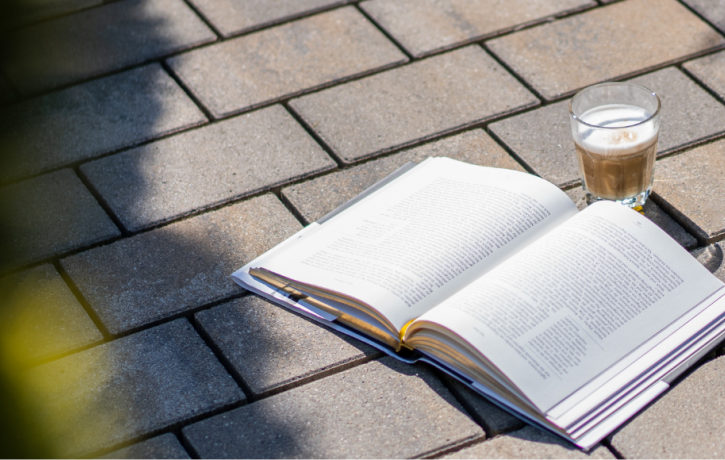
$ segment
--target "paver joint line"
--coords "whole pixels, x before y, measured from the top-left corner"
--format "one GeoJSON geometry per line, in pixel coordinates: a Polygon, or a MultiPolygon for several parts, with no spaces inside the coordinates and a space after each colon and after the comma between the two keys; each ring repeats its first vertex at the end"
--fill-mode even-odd
{"type": "Polygon", "coordinates": [[[26,336],[31,375],[53,375],[59,383],[46,397],[48,408],[64,409],[65,400],[87,402],[94,410],[54,431],[67,455],[103,455],[107,458],[157,458],[286,456],[539,457],[576,458],[696,456],[725,451],[719,430],[724,346],[675,382],[671,390],[595,449],[586,454],[498,409],[456,381],[425,366],[403,366],[372,349],[244,292],[228,279],[229,273],[341,204],[404,163],[442,155],[477,164],[529,171],[559,185],[580,208],[584,207],[564,100],[580,87],[601,81],[628,79],[658,91],[665,107],[654,194],[644,213],[725,282],[725,168],[725,5],[725,0],[510,0],[58,0],[17,21],[12,46],[26,45],[35,52],[0,60],[0,129],[14,136],[0,139],[0,148],[23,153],[0,168],[0,217],[12,214],[14,250],[0,260],[0,283],[19,281],[32,289],[40,318],[26,336]],[[657,20],[623,58],[606,51],[621,48],[639,31],[616,29],[647,10],[657,20]],[[400,398],[417,400],[416,409],[395,404],[400,398]],[[94,369],[75,381],[67,370],[94,369]],[[49,344],[37,337],[55,338],[59,330],[72,331],[49,344]]]}

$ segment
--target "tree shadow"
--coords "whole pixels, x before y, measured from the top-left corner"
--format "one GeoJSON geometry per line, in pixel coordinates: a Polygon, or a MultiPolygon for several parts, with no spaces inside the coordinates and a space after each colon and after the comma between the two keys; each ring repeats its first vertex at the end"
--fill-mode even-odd
{"type": "MultiPolygon", "coordinates": [[[[0,457],[32,458],[99,455],[170,431],[194,451],[178,430],[185,426],[242,405],[242,400],[221,391],[222,381],[247,391],[247,401],[255,399],[239,372],[235,374],[212,338],[203,334],[193,315],[241,295],[243,291],[231,281],[230,273],[300,229],[300,225],[273,194],[228,205],[240,196],[230,196],[206,205],[222,207],[188,218],[176,213],[169,224],[127,229],[107,202],[110,191],[99,191],[83,172],[86,164],[147,143],[152,151],[154,141],[208,122],[204,112],[166,70],[163,60],[180,48],[162,18],[138,13],[151,2],[172,4],[192,15],[196,14],[181,0],[120,0],[116,2],[56,0],[59,10],[35,12],[35,0],[3,0],[0,7],[0,79],[10,87],[10,103],[0,103],[0,281],[0,317],[17,316],[25,319],[7,324],[3,330],[20,337],[28,327],[38,327],[37,315],[59,303],[58,285],[38,280],[37,290],[51,291],[40,306],[13,281],[33,270],[46,270],[75,295],[75,305],[103,338],[91,339],[40,358],[30,358],[20,341],[2,347],[0,370],[0,457]],[[110,27],[114,21],[133,22],[133,30],[144,30],[144,42],[167,51],[150,60],[118,64],[113,58],[130,54],[128,40],[116,39],[106,31],[58,34],[57,20],[70,25],[75,18],[88,17],[110,8],[125,8],[125,17],[105,18],[98,27],[110,27]],[[172,324],[189,324],[189,333],[170,346],[143,338],[172,324]],[[86,234],[98,219],[115,228],[115,235],[86,234]],[[62,53],[80,53],[85,69],[72,68],[62,61],[62,53]],[[34,54],[39,48],[50,54],[45,63],[34,54]],[[17,190],[35,190],[33,201],[17,190]],[[68,188],[85,202],[68,198],[68,188]],[[201,395],[195,404],[190,397],[195,391],[201,395]],[[37,82],[58,82],[46,87],[37,82]]],[[[149,151],[145,151],[123,172],[125,182],[137,185],[123,191],[130,202],[148,205],[152,187],[146,170],[149,151]]],[[[278,338],[261,338],[255,347],[255,360],[263,364],[287,345],[278,338]]],[[[265,419],[264,412],[254,415],[292,445],[301,441],[289,424],[265,419]]],[[[48,342],[74,332],[71,327],[43,329],[48,342]]],[[[297,381],[283,382],[276,392],[316,379],[310,374],[297,381]]],[[[251,168],[252,159],[241,158],[240,169],[251,168]]],[[[354,365],[356,361],[335,363],[336,367],[354,365]]],[[[368,348],[354,343],[366,353],[375,354],[368,348]]]]}

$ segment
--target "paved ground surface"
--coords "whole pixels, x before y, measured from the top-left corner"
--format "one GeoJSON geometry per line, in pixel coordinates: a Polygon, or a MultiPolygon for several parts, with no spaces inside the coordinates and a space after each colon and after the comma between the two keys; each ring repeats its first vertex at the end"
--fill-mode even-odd
{"type": "Polygon", "coordinates": [[[227,275],[408,161],[440,156],[535,173],[561,186],[580,207],[584,206],[567,118],[567,99],[580,88],[603,80],[632,80],[656,90],[664,102],[655,195],[644,212],[725,281],[721,241],[725,236],[725,50],[725,0],[467,0],[60,0],[39,3],[0,23],[4,53],[0,59],[0,147],[6,155],[0,168],[0,209],[5,241],[0,259],[0,284],[11,290],[2,308],[2,343],[22,365],[23,386],[44,425],[43,437],[62,456],[155,457],[599,457],[725,457],[725,350],[711,354],[663,396],[588,455],[503,413],[455,382],[425,366],[404,366],[372,349],[245,293],[227,275]]]}

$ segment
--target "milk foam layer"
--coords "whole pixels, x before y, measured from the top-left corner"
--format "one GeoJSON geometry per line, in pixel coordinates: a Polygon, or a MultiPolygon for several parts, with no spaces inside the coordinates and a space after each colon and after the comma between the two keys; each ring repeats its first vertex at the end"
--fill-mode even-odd
{"type": "Polygon", "coordinates": [[[621,128],[619,129],[598,129],[582,124],[578,124],[577,142],[584,150],[596,154],[608,156],[620,156],[632,154],[642,151],[657,140],[657,130],[653,123],[638,124],[650,118],[651,114],[643,108],[635,106],[622,104],[612,104],[595,107],[587,111],[578,118],[588,124],[604,128],[621,128]]]}

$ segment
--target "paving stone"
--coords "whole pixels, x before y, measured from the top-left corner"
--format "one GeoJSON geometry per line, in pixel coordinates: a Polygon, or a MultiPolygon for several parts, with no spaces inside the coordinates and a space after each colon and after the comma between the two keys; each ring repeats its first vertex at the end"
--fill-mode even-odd
{"type": "Polygon", "coordinates": [[[530,458],[545,459],[583,459],[588,458],[611,459],[617,458],[606,448],[600,445],[590,452],[586,453],[556,436],[528,425],[526,428],[479,443],[442,458],[458,458],[462,459],[475,458],[515,458],[526,459],[530,458]]]}
{"type": "MultiPolygon", "coordinates": [[[[571,131],[568,108],[569,101],[566,100],[520,115],[494,123],[489,126],[490,131],[509,147],[540,176],[562,187],[568,187],[581,182],[571,131]]],[[[656,92],[662,100],[661,123],[657,152],[662,156],[678,149],[708,140],[725,132],[725,107],[676,68],[667,68],[628,81],[647,87],[656,92]]]]}
{"type": "Polygon", "coordinates": [[[23,1],[8,2],[5,6],[0,15],[0,30],[19,27],[25,25],[99,5],[103,4],[105,0],[31,0],[22,2],[23,1]]]}
{"type": "Polygon", "coordinates": [[[337,165],[281,105],[268,108],[188,132],[83,165],[81,170],[127,229],[134,231],[219,203],[270,188],[276,185],[333,168],[337,165]]]}
{"type": "Polygon", "coordinates": [[[720,140],[657,162],[655,177],[654,190],[659,205],[667,212],[672,215],[699,239],[706,243],[710,243],[725,237],[725,179],[725,140],[720,140]]]}
{"type": "Polygon", "coordinates": [[[265,195],[110,244],[62,260],[61,264],[111,333],[116,334],[243,292],[232,280],[229,274],[298,231],[302,227],[273,195],[265,195]]]}
{"type": "Polygon", "coordinates": [[[630,82],[641,85],[653,90],[659,95],[662,104],[661,115],[661,124],[658,141],[658,153],[664,155],[681,148],[702,142],[725,133],[725,107],[709,94],[676,68],[668,68],[629,80],[630,82]]]}
{"type": "Polygon", "coordinates": [[[99,75],[186,49],[193,46],[213,41],[217,38],[182,0],[124,0],[59,18],[22,29],[11,36],[10,48],[17,48],[18,52],[7,57],[0,65],[10,79],[23,94],[34,93],[99,75]]]}
{"type": "Polygon", "coordinates": [[[513,30],[518,27],[535,23],[554,16],[598,5],[592,0],[538,0],[534,1],[518,0],[509,1],[493,0],[405,0],[401,1],[389,0],[370,0],[359,4],[362,8],[412,54],[418,57],[458,45],[513,30]]]}
{"type": "Polygon", "coordinates": [[[75,174],[70,170],[66,169],[0,188],[0,225],[4,227],[4,240],[0,246],[0,271],[37,261],[119,236],[120,232],[75,174]]]}
{"type": "MultiPolygon", "coordinates": [[[[683,228],[657,205],[654,200],[650,198],[646,203],[643,209],[644,215],[663,230],[682,246],[687,249],[694,249],[697,245],[697,240],[683,228]]],[[[582,187],[578,187],[565,191],[577,206],[580,211],[587,207],[586,198],[582,187]]]]}
{"type": "Polygon", "coordinates": [[[342,160],[348,163],[457,129],[538,104],[538,100],[478,46],[471,46],[341,85],[293,100],[289,104],[342,160]]]}
{"type": "Polygon", "coordinates": [[[244,395],[194,330],[187,320],[180,319],[84,351],[33,369],[27,375],[27,391],[34,395],[38,413],[42,418],[44,431],[56,445],[60,456],[77,457],[95,452],[186,420],[194,416],[244,400],[244,395]]]}
{"type": "Polygon", "coordinates": [[[518,418],[499,408],[455,379],[443,374],[442,378],[447,386],[459,401],[463,404],[467,411],[476,421],[486,429],[487,436],[492,437],[504,432],[510,431],[524,427],[525,423],[518,418]]]}
{"type": "Polygon", "coordinates": [[[384,358],[268,398],[184,428],[182,432],[202,458],[271,458],[290,457],[363,458],[375,457],[398,458],[420,456],[469,439],[483,436],[482,430],[466,416],[447,390],[425,367],[402,364],[391,358],[384,358]]]}
{"type": "Polygon", "coordinates": [[[691,73],[702,82],[706,85],[722,99],[725,100],[725,52],[721,52],[711,55],[685,63],[683,67],[691,73]]]}
{"type": "Polygon", "coordinates": [[[276,27],[177,56],[168,61],[172,69],[216,117],[220,117],[282,99],[344,79],[405,62],[408,58],[354,7],[346,7],[276,27]]]}
{"type": "Polygon", "coordinates": [[[157,64],[148,66],[87,83],[7,107],[0,114],[0,123],[10,134],[0,141],[0,148],[7,153],[6,166],[0,169],[0,180],[7,180],[48,170],[93,157],[205,122],[206,118],[186,94],[157,64]]]}
{"type": "Polygon", "coordinates": [[[16,361],[27,362],[46,358],[73,350],[102,340],[103,336],[53,266],[46,264],[17,274],[0,279],[0,318],[0,333],[1,349],[12,355],[5,357],[16,361]]]}
{"type": "Polygon", "coordinates": [[[570,125],[567,100],[553,104],[488,125],[489,131],[504,143],[536,173],[543,178],[561,187],[568,187],[580,182],[580,175],[570,125]]]}
{"type": "Polygon", "coordinates": [[[581,88],[602,81],[620,78],[631,74],[692,56],[725,45],[725,38],[675,0],[631,0],[614,4],[489,41],[487,46],[540,93],[545,99],[552,100],[570,94],[581,88]]]}
{"type": "Polygon", "coordinates": [[[231,0],[191,0],[201,13],[225,36],[237,34],[260,28],[276,23],[281,22],[327,8],[347,3],[351,0],[247,0],[243,1],[231,0]]]}
{"type": "Polygon", "coordinates": [[[722,458],[725,454],[725,439],[721,434],[724,427],[722,414],[725,409],[725,358],[720,357],[703,365],[650,406],[612,436],[611,443],[625,458],[722,458]]]}
{"type": "Polygon", "coordinates": [[[725,0],[683,0],[683,2],[689,6],[695,11],[709,21],[722,32],[725,33],[725,0]]]}
{"type": "Polygon", "coordinates": [[[168,433],[163,435],[135,444],[126,448],[120,449],[102,457],[108,459],[189,459],[190,457],[174,434],[168,433]]]}
{"type": "Polygon", "coordinates": [[[348,169],[285,188],[282,191],[283,196],[291,203],[308,222],[313,222],[346,202],[409,161],[418,163],[429,157],[439,157],[444,156],[474,164],[525,171],[522,167],[512,158],[482,130],[477,129],[453,136],[348,169]]]}
{"type": "Polygon", "coordinates": [[[722,242],[716,243],[700,248],[696,249],[690,252],[695,258],[721,281],[725,282],[725,264],[723,264],[725,257],[724,245],[722,242]]]}
{"type": "Polygon", "coordinates": [[[265,393],[310,377],[321,372],[358,361],[378,352],[373,348],[340,334],[270,303],[257,296],[247,296],[199,313],[195,317],[200,326],[219,348],[234,370],[255,394],[265,393]]]}

